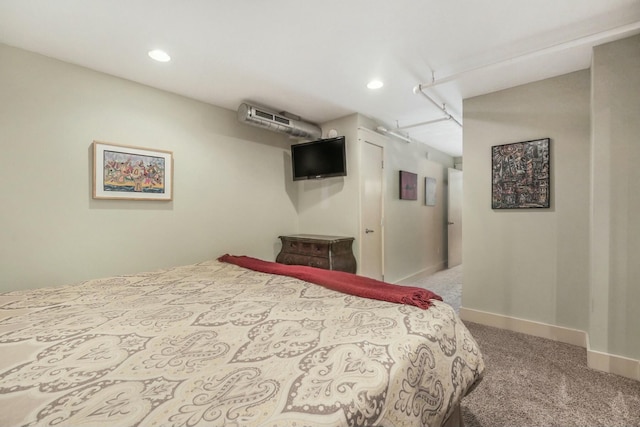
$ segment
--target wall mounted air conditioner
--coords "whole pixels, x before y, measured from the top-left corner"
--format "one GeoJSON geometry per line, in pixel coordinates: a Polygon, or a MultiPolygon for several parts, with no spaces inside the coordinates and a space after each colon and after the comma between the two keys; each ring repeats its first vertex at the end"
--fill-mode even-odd
{"type": "Polygon", "coordinates": [[[244,123],[274,131],[288,134],[293,137],[309,139],[320,139],[322,134],[321,128],[312,123],[292,119],[280,113],[276,113],[265,108],[251,105],[243,102],[238,108],[237,112],[239,121],[244,123]]]}

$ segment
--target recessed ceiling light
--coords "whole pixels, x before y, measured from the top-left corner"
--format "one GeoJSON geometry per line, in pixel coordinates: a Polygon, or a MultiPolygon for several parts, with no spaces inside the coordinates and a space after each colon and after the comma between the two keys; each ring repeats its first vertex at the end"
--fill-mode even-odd
{"type": "Polygon", "coordinates": [[[367,85],[368,88],[371,89],[378,89],[382,87],[383,87],[383,82],[378,80],[371,80],[367,85]]]}
{"type": "Polygon", "coordinates": [[[160,62],[167,62],[171,60],[171,57],[164,51],[159,49],[155,49],[148,52],[148,55],[153,59],[160,62]]]}

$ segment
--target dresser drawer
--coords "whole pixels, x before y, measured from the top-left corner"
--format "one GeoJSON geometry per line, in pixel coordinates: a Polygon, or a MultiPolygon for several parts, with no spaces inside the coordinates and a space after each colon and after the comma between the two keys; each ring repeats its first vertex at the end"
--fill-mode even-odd
{"type": "Polygon", "coordinates": [[[295,240],[285,240],[283,243],[282,251],[286,253],[292,253],[312,256],[329,257],[329,247],[328,243],[307,242],[303,241],[295,240]]]}
{"type": "Polygon", "coordinates": [[[295,254],[289,253],[282,253],[277,257],[277,262],[284,264],[295,265],[301,265],[325,269],[330,269],[330,263],[329,258],[317,257],[310,256],[306,255],[295,254]]]}

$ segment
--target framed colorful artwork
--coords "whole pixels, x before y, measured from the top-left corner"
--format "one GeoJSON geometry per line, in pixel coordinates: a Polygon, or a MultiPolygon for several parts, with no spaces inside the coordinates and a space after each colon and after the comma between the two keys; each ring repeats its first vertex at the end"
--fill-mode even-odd
{"type": "Polygon", "coordinates": [[[417,174],[405,171],[399,171],[399,177],[400,187],[399,198],[405,200],[417,200],[417,174]]]}
{"type": "Polygon", "coordinates": [[[94,156],[93,165],[93,198],[98,199],[160,200],[165,201],[172,201],[173,177],[173,155],[171,151],[158,150],[93,141],[94,156]]]}
{"type": "Polygon", "coordinates": [[[550,208],[550,138],[544,138],[535,140],[499,145],[491,147],[492,165],[492,209],[546,208],[550,208]]]}

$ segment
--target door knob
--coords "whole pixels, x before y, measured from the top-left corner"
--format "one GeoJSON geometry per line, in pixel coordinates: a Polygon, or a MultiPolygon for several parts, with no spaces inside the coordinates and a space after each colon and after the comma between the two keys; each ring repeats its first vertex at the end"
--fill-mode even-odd
{"type": "Polygon", "coordinates": [[[372,233],[375,231],[367,228],[366,227],[365,232],[367,234],[372,233]]]}

